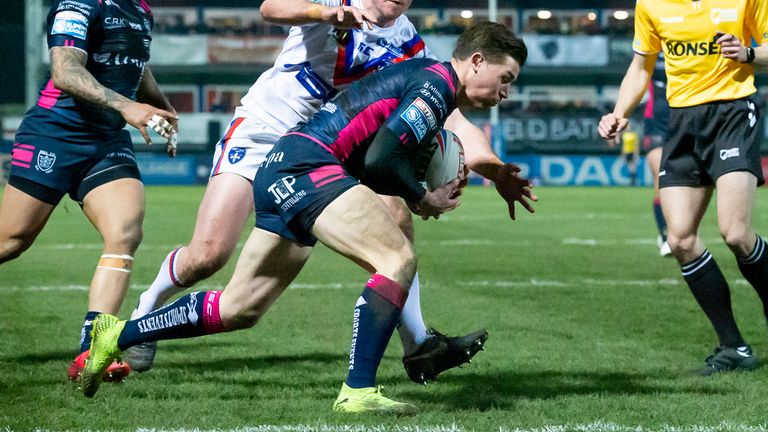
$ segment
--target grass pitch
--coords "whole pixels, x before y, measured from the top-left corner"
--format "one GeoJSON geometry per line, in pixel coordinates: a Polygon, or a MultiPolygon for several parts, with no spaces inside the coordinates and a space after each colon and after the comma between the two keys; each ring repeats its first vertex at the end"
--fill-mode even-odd
{"type": "MultiPolygon", "coordinates": [[[[484,327],[491,333],[486,348],[470,366],[443,373],[438,382],[425,387],[409,382],[400,363],[402,353],[398,337],[393,338],[378,374],[386,395],[417,404],[423,413],[409,418],[341,416],[330,411],[344,376],[350,339],[353,304],[368,276],[363,271],[320,246],[298,279],[256,328],[235,333],[161,343],[154,370],[144,374],[133,374],[121,385],[104,384],[95,398],[88,401],[66,378],[66,368],[76,352],[79,332],[87,301],[87,285],[100,253],[100,238],[73,202],[60,205],[35,245],[20,258],[0,267],[0,429],[97,430],[350,430],[581,430],[586,431],[701,430],[766,430],[768,368],[704,378],[689,375],[717,344],[714,333],[682,280],[675,261],[658,257],[649,188],[540,188],[536,215],[518,213],[518,221],[508,221],[505,207],[491,188],[472,187],[465,193],[462,207],[436,221],[416,221],[423,312],[429,325],[452,334],[484,327]]],[[[132,288],[120,314],[126,317],[169,249],[190,239],[202,188],[148,187],[144,243],[136,255],[132,288]]],[[[712,208],[700,231],[731,284],[735,313],[744,335],[760,358],[768,362],[768,332],[760,301],[738,272],[735,261],[719,238],[712,208]]],[[[768,235],[768,195],[760,190],[754,215],[756,230],[768,235]]],[[[231,274],[235,259],[214,277],[198,285],[199,289],[222,288],[231,274]]]]}

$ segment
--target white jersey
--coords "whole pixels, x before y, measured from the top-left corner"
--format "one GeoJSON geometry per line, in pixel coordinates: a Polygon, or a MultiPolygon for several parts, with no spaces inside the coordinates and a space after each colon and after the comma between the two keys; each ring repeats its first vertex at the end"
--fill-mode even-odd
{"type": "MultiPolygon", "coordinates": [[[[359,30],[339,30],[322,23],[292,27],[284,44],[283,49],[271,69],[263,73],[241,101],[241,105],[235,112],[235,117],[249,117],[257,119],[265,125],[265,137],[276,141],[289,129],[312,116],[323,103],[349,84],[380,68],[413,57],[424,57],[430,55],[412,24],[405,15],[401,15],[391,27],[374,27],[371,31],[365,26],[359,30]]],[[[323,0],[324,5],[337,6],[338,0],[323,0]]],[[[360,0],[351,0],[351,6],[362,8],[360,0]]]]}
{"type": "MultiPolygon", "coordinates": [[[[292,27],[280,53],[272,67],[261,75],[242,99],[232,121],[221,142],[217,146],[213,162],[212,176],[222,172],[234,172],[252,180],[258,167],[273,144],[298,123],[307,121],[325,102],[352,82],[388,65],[417,57],[434,57],[427,48],[413,25],[405,15],[401,15],[392,26],[368,28],[365,24],[362,29],[342,30],[320,23],[292,27]]],[[[320,0],[316,2],[329,6],[337,6],[340,0],[320,0]]],[[[362,8],[361,0],[345,0],[346,5],[362,8]]]]}

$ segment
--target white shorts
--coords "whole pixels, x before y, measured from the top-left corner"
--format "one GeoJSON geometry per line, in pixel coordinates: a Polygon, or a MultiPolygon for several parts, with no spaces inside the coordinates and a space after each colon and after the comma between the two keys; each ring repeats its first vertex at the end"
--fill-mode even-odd
{"type": "Polygon", "coordinates": [[[223,173],[232,173],[240,175],[252,182],[260,165],[265,159],[267,154],[273,147],[277,140],[276,135],[273,131],[268,131],[259,121],[246,117],[234,117],[223,136],[216,146],[210,177],[223,173]]]}

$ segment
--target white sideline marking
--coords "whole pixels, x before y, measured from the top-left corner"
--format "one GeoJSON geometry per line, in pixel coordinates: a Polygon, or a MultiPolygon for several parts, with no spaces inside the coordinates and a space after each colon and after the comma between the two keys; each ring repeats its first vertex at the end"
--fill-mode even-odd
{"type": "Polygon", "coordinates": [[[499,432],[565,432],[569,431],[588,432],[650,432],[654,431],[675,432],[724,432],[728,431],[743,432],[765,432],[768,430],[765,424],[757,425],[735,424],[724,422],[714,426],[694,425],[679,426],[666,424],[658,428],[645,427],[641,425],[633,426],[622,425],[610,422],[597,421],[597,422],[586,424],[547,425],[539,428],[532,428],[528,429],[518,428],[511,428],[500,427],[499,432]]]}
{"type": "Polygon", "coordinates": [[[470,281],[465,284],[469,286],[483,286],[506,287],[534,287],[538,286],[561,287],[565,287],[571,285],[571,284],[567,282],[548,280],[530,279],[528,280],[515,281],[513,280],[491,281],[470,281]]]}
{"type": "MultiPolygon", "coordinates": [[[[520,280],[478,280],[456,281],[456,285],[476,287],[515,288],[550,287],[557,288],[593,286],[611,286],[640,287],[665,286],[680,286],[684,284],[682,279],[667,278],[655,279],[599,279],[589,278],[570,281],[532,278],[520,280]]],[[[0,286],[0,292],[8,291],[13,292],[88,291],[88,285],[31,285],[29,286],[0,286]]],[[[360,288],[363,284],[362,279],[352,282],[310,283],[293,283],[287,289],[314,290],[360,288]]],[[[188,289],[192,291],[201,291],[220,290],[224,289],[224,285],[218,284],[200,284],[188,289]]],[[[131,284],[130,290],[142,291],[146,289],[148,285],[131,284]]],[[[750,285],[745,279],[737,279],[733,281],[735,285],[750,285]]],[[[429,285],[429,278],[422,278],[422,285],[429,285]]]]}
{"type": "MultiPolygon", "coordinates": [[[[627,245],[639,246],[656,245],[656,238],[629,238],[621,240],[613,239],[580,238],[574,237],[567,237],[562,240],[562,244],[572,245],[601,246],[613,246],[622,244],[627,245]]],[[[722,241],[722,239],[716,238],[705,238],[701,240],[707,244],[714,244],[722,241]]]]}
{"type": "MultiPolygon", "coordinates": [[[[58,291],[89,291],[89,285],[71,285],[43,285],[21,286],[0,286],[0,292],[5,291],[39,292],[58,291]]],[[[307,283],[296,283],[289,286],[289,289],[335,289],[360,288],[365,284],[361,278],[361,281],[345,283],[321,283],[317,284],[307,283]]],[[[222,290],[226,286],[219,284],[198,284],[188,290],[193,291],[222,290]]],[[[129,289],[144,291],[149,285],[132,284],[129,289]]]]}
{"type": "MultiPolygon", "coordinates": [[[[49,250],[61,250],[66,251],[78,249],[79,250],[101,250],[105,246],[101,243],[65,243],[61,244],[43,244],[32,247],[35,248],[49,250]]],[[[170,252],[173,249],[179,246],[169,245],[148,244],[146,245],[142,244],[138,249],[151,250],[166,250],[170,252]]]]}
{"type": "MultiPolygon", "coordinates": [[[[33,248],[48,250],[61,250],[66,251],[78,249],[81,250],[101,250],[105,246],[101,243],[64,243],[60,244],[42,244],[33,246],[33,248]]],[[[138,250],[163,250],[169,252],[175,248],[181,246],[177,244],[141,244],[138,250]]],[[[236,249],[240,249],[244,245],[243,241],[236,244],[236,249]]]]}
{"type": "Polygon", "coordinates": [[[462,432],[466,430],[462,427],[455,425],[414,426],[402,425],[389,426],[381,425],[376,426],[354,425],[307,424],[308,425],[301,424],[297,425],[267,425],[249,426],[233,429],[163,429],[137,428],[135,432],[462,432]]]}
{"type": "MultiPolygon", "coordinates": [[[[655,431],[672,432],[768,432],[768,427],[764,424],[758,425],[736,424],[725,422],[715,425],[688,425],[682,426],[665,424],[657,428],[646,427],[641,425],[623,425],[610,422],[597,421],[589,424],[578,424],[544,425],[540,427],[528,428],[509,428],[502,426],[495,430],[502,432],[565,432],[569,431],[586,432],[651,432],[655,431]]],[[[370,426],[349,424],[343,425],[317,424],[299,424],[297,425],[269,425],[247,426],[235,429],[163,429],[137,428],[135,432],[464,432],[465,428],[456,424],[448,425],[416,426],[402,425],[388,426],[384,425],[370,426]]]]}

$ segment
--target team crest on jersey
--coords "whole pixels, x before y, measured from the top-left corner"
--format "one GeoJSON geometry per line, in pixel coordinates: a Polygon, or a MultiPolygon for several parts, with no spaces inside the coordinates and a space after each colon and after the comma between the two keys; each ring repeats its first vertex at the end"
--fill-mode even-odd
{"type": "Polygon", "coordinates": [[[401,118],[406,121],[416,137],[417,141],[421,141],[430,129],[434,128],[437,122],[436,117],[429,105],[420,98],[417,97],[404,111],[401,115],[401,118]]]}
{"type": "Polygon", "coordinates": [[[238,147],[234,147],[229,151],[228,155],[228,159],[231,164],[235,164],[237,163],[244,158],[246,152],[245,148],[238,147]]]}
{"type": "Polygon", "coordinates": [[[40,150],[37,158],[36,169],[45,173],[51,173],[56,160],[56,154],[52,152],[48,152],[40,150]]]}
{"type": "Polygon", "coordinates": [[[737,9],[733,8],[712,8],[711,10],[710,17],[712,22],[717,25],[723,22],[734,22],[738,21],[738,14],[737,9]]]}

